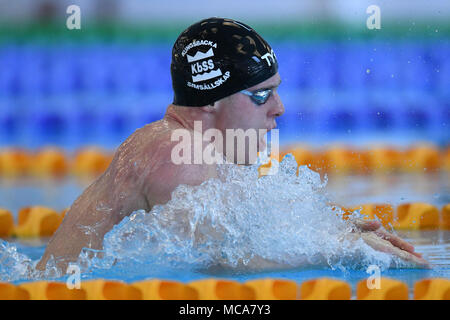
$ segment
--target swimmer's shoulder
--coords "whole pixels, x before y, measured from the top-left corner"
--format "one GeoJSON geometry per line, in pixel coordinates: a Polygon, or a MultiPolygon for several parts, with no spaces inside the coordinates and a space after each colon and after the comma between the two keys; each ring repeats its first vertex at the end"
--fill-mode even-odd
{"type": "Polygon", "coordinates": [[[145,126],[138,128],[128,137],[120,145],[116,150],[108,171],[115,171],[119,170],[123,172],[128,171],[133,171],[140,174],[146,166],[150,165],[155,162],[154,156],[158,153],[158,147],[165,138],[165,132],[158,130],[163,126],[160,120],[145,125],[145,126]]]}
{"type": "Polygon", "coordinates": [[[153,122],[135,130],[117,149],[112,162],[114,166],[122,168],[130,168],[134,171],[138,172],[142,174],[152,171],[163,163],[169,160],[172,149],[177,142],[171,139],[172,131],[180,127],[176,124],[164,118],[163,119],[153,122]]]}
{"type": "Polygon", "coordinates": [[[139,150],[146,149],[147,146],[158,143],[165,139],[168,134],[168,129],[165,121],[162,119],[157,121],[147,124],[142,127],[136,129],[117,149],[116,153],[123,155],[130,155],[139,151],[139,150]]]}

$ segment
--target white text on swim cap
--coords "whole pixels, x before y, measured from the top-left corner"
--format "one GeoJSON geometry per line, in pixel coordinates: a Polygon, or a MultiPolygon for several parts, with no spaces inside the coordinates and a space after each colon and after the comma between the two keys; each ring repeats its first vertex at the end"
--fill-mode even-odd
{"type": "Polygon", "coordinates": [[[213,48],[217,48],[217,43],[207,40],[198,40],[191,43],[183,49],[182,55],[185,56],[191,68],[192,82],[197,83],[223,76],[223,79],[217,79],[214,83],[210,83],[198,86],[188,81],[186,84],[190,87],[200,90],[209,89],[219,86],[226,81],[229,76],[229,71],[225,72],[224,77],[221,68],[216,68],[214,60],[212,59],[214,56],[214,52],[213,48]],[[205,52],[198,50],[194,54],[187,54],[188,50],[201,45],[211,47],[205,52]]]}
{"type": "Polygon", "coordinates": [[[213,48],[217,48],[217,43],[207,40],[198,40],[189,44],[184,48],[182,52],[182,56],[184,57],[188,51],[192,48],[197,46],[204,45],[209,46],[213,48]]]}

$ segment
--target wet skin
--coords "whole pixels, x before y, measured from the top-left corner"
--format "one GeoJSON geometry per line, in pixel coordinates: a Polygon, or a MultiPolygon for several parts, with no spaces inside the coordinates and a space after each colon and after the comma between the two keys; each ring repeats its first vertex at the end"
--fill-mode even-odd
{"type": "MultiPolygon", "coordinates": [[[[143,209],[148,211],[156,204],[163,204],[170,200],[172,191],[180,184],[197,185],[208,179],[217,177],[215,165],[201,164],[174,164],[171,159],[171,151],[178,141],[171,141],[172,132],[177,129],[186,129],[193,133],[195,121],[202,121],[202,132],[212,127],[220,130],[225,138],[225,129],[265,129],[270,130],[276,127],[275,119],[284,113],[284,107],[278,94],[275,89],[273,94],[264,105],[257,106],[245,95],[238,93],[218,101],[213,106],[195,107],[185,107],[169,105],[163,119],[147,125],[137,130],[119,146],[110,165],[104,173],[93,182],[71,206],[59,228],[50,240],[43,256],[36,268],[43,271],[50,258],[54,258],[59,269],[65,271],[69,262],[76,261],[83,247],[101,250],[104,236],[116,224],[136,210],[143,209]]],[[[397,255],[422,267],[427,267],[428,263],[415,253],[413,246],[399,238],[383,230],[377,221],[362,221],[355,221],[355,233],[361,234],[366,243],[378,250],[397,255]]],[[[280,83],[280,77],[278,73],[265,81],[248,89],[249,91],[265,88],[276,88],[280,83]]],[[[252,262],[259,267],[278,267],[269,261],[257,258],[252,262]]],[[[258,150],[264,150],[265,145],[264,135],[258,136],[258,150]]]]}

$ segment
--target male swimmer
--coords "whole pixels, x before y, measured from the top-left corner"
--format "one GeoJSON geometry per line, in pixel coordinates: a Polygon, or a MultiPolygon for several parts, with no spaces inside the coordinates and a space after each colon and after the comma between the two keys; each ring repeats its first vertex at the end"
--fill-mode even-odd
{"type": "MultiPolygon", "coordinates": [[[[249,26],[235,20],[219,18],[209,18],[196,23],[181,33],[173,46],[171,72],[174,94],[173,103],[169,105],[163,118],[138,129],[118,148],[110,165],[104,173],[93,182],[71,206],[62,223],[49,242],[45,252],[36,268],[43,271],[52,256],[61,271],[65,271],[69,262],[76,261],[83,247],[101,251],[104,235],[125,217],[139,209],[150,210],[155,204],[163,204],[170,200],[172,192],[179,184],[198,185],[208,179],[217,177],[215,164],[175,164],[171,159],[172,148],[179,142],[170,140],[173,131],[180,128],[194,132],[194,121],[201,121],[201,133],[212,128],[218,129],[226,140],[225,129],[264,129],[268,131],[276,127],[275,119],[284,113],[284,107],[276,90],[281,81],[276,56],[267,42],[249,26]]],[[[367,243],[376,249],[396,255],[420,267],[428,267],[428,262],[415,252],[413,246],[383,229],[378,221],[355,220],[356,229],[367,243]]],[[[265,150],[265,137],[262,133],[257,139],[257,150],[265,150]]],[[[230,160],[224,150],[223,156],[230,160]]]]}

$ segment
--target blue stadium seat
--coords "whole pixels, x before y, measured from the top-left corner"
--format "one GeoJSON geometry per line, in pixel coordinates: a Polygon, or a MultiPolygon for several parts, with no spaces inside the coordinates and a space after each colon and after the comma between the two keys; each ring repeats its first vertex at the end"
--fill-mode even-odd
{"type": "Polygon", "coordinates": [[[60,50],[53,48],[54,52],[49,58],[50,63],[47,70],[46,70],[48,82],[48,90],[49,94],[69,94],[73,92],[75,88],[75,80],[76,68],[73,61],[73,57],[70,53],[65,50],[60,50]]]}
{"type": "Polygon", "coordinates": [[[301,68],[306,62],[304,51],[295,44],[284,44],[280,45],[274,45],[274,51],[277,57],[279,64],[279,73],[282,79],[282,87],[289,89],[298,89],[301,84],[301,80],[304,76],[305,70],[301,68]]]}
{"type": "Polygon", "coordinates": [[[367,44],[367,56],[368,60],[367,76],[366,76],[368,88],[373,89],[384,89],[391,90],[396,89],[400,86],[401,76],[401,71],[398,64],[398,52],[395,43],[391,42],[387,43],[375,42],[371,42],[367,44]]]}
{"type": "Polygon", "coordinates": [[[376,104],[370,104],[364,111],[366,119],[370,121],[365,122],[368,130],[381,131],[388,131],[392,130],[395,126],[395,112],[393,112],[389,106],[389,103],[384,105],[376,104]]]}
{"type": "Polygon", "coordinates": [[[9,46],[5,45],[0,47],[0,97],[10,96],[14,95],[14,93],[17,75],[16,72],[19,63],[17,60],[17,50],[14,45],[9,46]]]}
{"type": "Polygon", "coordinates": [[[108,80],[110,77],[110,69],[107,64],[106,52],[102,52],[101,48],[90,47],[82,50],[80,53],[80,57],[77,61],[77,65],[76,67],[79,71],[77,83],[79,87],[78,89],[83,92],[88,91],[86,92],[103,93],[108,91],[108,80]]]}
{"type": "Polygon", "coordinates": [[[118,92],[125,92],[125,93],[137,91],[139,85],[140,77],[137,63],[131,59],[126,57],[117,57],[113,62],[113,67],[111,70],[111,80],[113,91],[118,92]]]}
{"type": "Polygon", "coordinates": [[[15,135],[19,134],[19,130],[21,125],[21,121],[20,110],[18,110],[14,104],[13,100],[6,99],[2,99],[0,102],[0,136],[7,138],[10,138],[15,135]]]}
{"type": "Polygon", "coordinates": [[[23,48],[18,57],[19,64],[17,64],[17,94],[34,95],[41,95],[45,84],[45,80],[44,73],[45,75],[44,64],[44,55],[41,49],[31,46],[23,48]]]}
{"type": "Polygon", "coordinates": [[[450,99],[450,61],[448,58],[450,55],[450,48],[447,52],[447,60],[444,60],[440,61],[436,68],[433,72],[433,76],[435,80],[436,85],[436,89],[439,94],[446,96],[447,99],[450,99]]]}
{"type": "Polygon", "coordinates": [[[328,44],[324,44],[318,45],[314,48],[314,52],[312,55],[311,67],[309,77],[310,77],[309,81],[311,88],[330,89],[336,85],[336,68],[338,52],[338,47],[333,43],[328,44]]]}
{"type": "Polygon", "coordinates": [[[165,47],[152,47],[143,49],[139,56],[140,61],[138,67],[140,71],[140,83],[139,87],[142,92],[156,92],[160,91],[171,90],[172,86],[170,74],[171,50],[165,47]]]}
{"type": "Polygon", "coordinates": [[[336,87],[342,88],[348,90],[360,90],[364,87],[369,66],[367,56],[367,48],[362,44],[357,43],[350,45],[344,45],[339,48],[339,57],[336,62],[335,66],[336,70],[336,87]]]}

